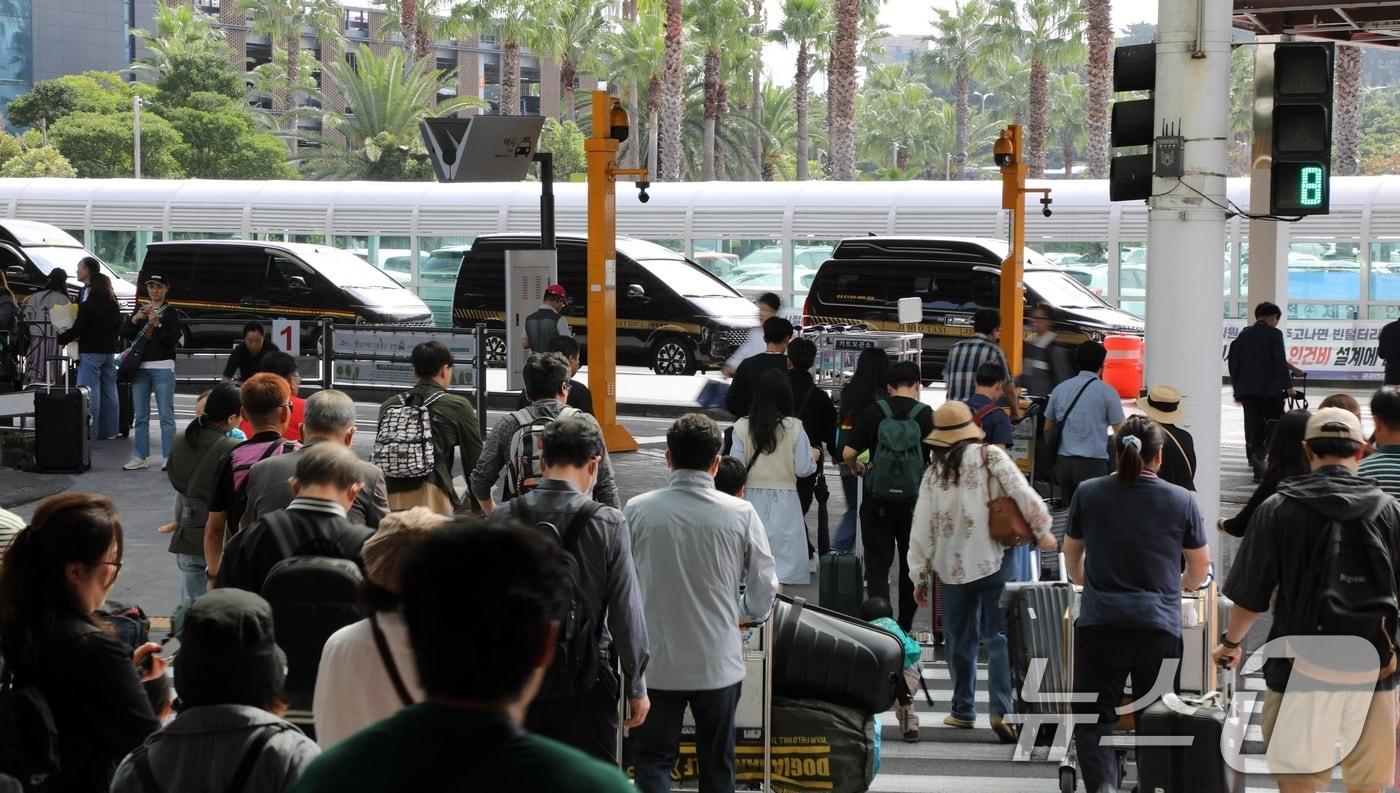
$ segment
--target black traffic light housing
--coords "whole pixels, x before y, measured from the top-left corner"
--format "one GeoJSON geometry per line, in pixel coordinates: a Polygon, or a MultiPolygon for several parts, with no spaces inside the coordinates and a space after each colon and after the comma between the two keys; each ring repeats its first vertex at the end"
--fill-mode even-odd
{"type": "Polygon", "coordinates": [[[1270,203],[1270,213],[1288,216],[1326,214],[1330,211],[1330,179],[1332,135],[1334,44],[1330,42],[1306,41],[1275,44],[1271,151],[1272,157],[1270,203]]]}
{"type": "MultiPolygon", "coordinates": [[[[1152,146],[1156,107],[1150,93],[1155,88],[1155,43],[1138,45],[1120,46],[1114,49],[1113,91],[1117,92],[1134,91],[1148,91],[1148,98],[1115,101],[1111,109],[1110,148],[1152,146]]],[[[1151,153],[1114,156],[1110,159],[1109,193],[1111,201],[1145,200],[1151,196],[1153,164],[1151,153]]]]}

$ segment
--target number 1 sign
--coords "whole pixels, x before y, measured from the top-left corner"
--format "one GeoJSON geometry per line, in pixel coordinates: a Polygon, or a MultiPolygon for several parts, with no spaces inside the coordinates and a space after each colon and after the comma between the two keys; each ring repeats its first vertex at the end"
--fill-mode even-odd
{"type": "Polygon", "coordinates": [[[295,357],[300,355],[301,331],[299,321],[282,318],[273,319],[272,328],[272,334],[275,342],[280,349],[295,357]]]}

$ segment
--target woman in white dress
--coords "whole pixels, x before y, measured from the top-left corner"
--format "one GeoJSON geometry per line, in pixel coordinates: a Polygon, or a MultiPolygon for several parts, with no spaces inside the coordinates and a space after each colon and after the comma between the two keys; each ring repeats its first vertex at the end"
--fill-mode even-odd
{"type": "Polygon", "coordinates": [[[70,302],[67,290],[67,272],[62,268],[56,268],[49,273],[45,288],[29,297],[24,306],[22,319],[28,324],[30,342],[26,357],[26,380],[30,383],[48,383],[54,375],[48,363],[51,358],[59,355],[57,340],[59,332],[51,324],[50,310],[55,306],[64,305],[70,302]]]}
{"type": "Polygon", "coordinates": [[[815,473],[818,451],[810,441],[794,411],[792,390],[786,371],[771,369],[763,372],[758,381],[749,415],[738,420],[734,426],[732,455],[745,462],[748,472],[744,497],[754,506],[764,525],[775,561],[779,582],[784,585],[807,585],[810,581],[807,533],[797,490],[797,479],[815,473]]]}

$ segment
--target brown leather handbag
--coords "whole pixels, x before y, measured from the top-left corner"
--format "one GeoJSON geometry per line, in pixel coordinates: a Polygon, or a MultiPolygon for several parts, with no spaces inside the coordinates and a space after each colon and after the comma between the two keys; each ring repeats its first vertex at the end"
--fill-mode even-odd
{"type": "Polygon", "coordinates": [[[990,497],[993,491],[993,484],[996,480],[987,461],[987,450],[984,444],[983,451],[983,461],[987,472],[989,499],[988,503],[989,519],[988,531],[991,539],[1007,547],[1015,547],[1031,543],[1035,539],[1032,530],[1013,498],[1005,495],[998,497],[990,497]]]}

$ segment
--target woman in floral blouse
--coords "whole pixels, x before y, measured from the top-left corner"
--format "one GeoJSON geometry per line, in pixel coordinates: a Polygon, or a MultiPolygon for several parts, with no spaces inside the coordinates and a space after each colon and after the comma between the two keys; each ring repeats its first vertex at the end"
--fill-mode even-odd
{"type": "Polygon", "coordinates": [[[934,413],[934,430],[925,440],[933,449],[933,460],[924,475],[913,518],[908,561],[919,605],[927,605],[934,574],[942,586],[944,634],[954,691],[951,714],[943,721],[950,726],[970,730],[975,724],[976,663],[980,644],[987,644],[989,705],[992,729],[1004,743],[1016,742],[1017,731],[1002,718],[1012,710],[1012,690],[1006,629],[1007,614],[998,604],[1005,584],[1015,576],[1014,551],[990,539],[988,503],[1006,495],[1013,499],[1045,552],[1057,550],[1048,509],[1004,450],[993,444],[986,444],[969,408],[963,402],[949,401],[934,413]]]}

